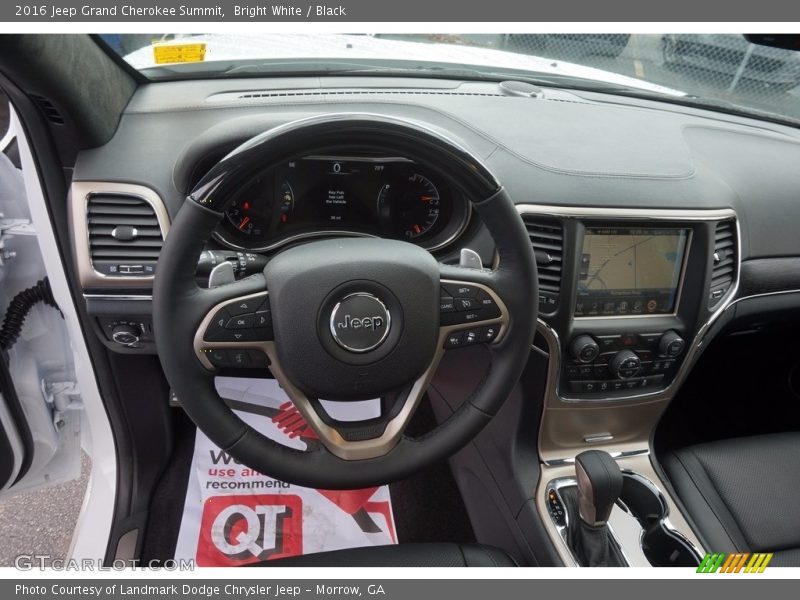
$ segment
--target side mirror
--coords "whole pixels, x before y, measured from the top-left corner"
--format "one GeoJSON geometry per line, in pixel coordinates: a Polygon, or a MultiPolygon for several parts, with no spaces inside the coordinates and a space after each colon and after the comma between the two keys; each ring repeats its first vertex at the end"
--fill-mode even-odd
{"type": "Polygon", "coordinates": [[[800,52],[800,35],[796,34],[745,34],[744,36],[747,41],[753,44],[787,50],[800,52]]]}

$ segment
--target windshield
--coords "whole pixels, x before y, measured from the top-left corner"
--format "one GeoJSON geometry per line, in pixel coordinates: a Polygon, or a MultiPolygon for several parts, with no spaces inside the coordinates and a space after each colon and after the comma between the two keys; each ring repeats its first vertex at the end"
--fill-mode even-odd
{"type": "Polygon", "coordinates": [[[153,80],[192,77],[234,77],[297,74],[390,74],[488,79],[519,78],[546,85],[653,96],[800,124],[800,52],[750,44],[741,34],[458,34],[356,35],[334,34],[196,35],[128,34],[102,36],[104,42],[144,75],[153,80]]]}

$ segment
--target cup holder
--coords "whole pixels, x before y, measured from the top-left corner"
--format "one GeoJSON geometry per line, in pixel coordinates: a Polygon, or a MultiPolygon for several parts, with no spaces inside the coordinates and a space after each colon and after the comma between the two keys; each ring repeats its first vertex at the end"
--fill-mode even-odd
{"type": "Polygon", "coordinates": [[[640,541],[643,553],[651,565],[658,567],[698,567],[700,560],[698,553],[688,541],[669,524],[668,509],[664,496],[650,481],[631,471],[623,471],[623,486],[618,505],[637,520],[642,529],[640,541]]]}

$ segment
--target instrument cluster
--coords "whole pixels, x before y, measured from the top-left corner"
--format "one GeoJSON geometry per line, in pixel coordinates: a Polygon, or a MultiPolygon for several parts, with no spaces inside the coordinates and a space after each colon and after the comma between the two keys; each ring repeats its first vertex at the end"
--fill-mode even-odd
{"type": "Polygon", "coordinates": [[[470,215],[470,203],[462,193],[425,167],[405,158],[358,156],[306,156],[266,170],[248,183],[231,202],[215,235],[218,241],[231,248],[259,251],[266,251],[300,239],[341,235],[364,235],[405,240],[434,251],[453,242],[467,226],[470,215]]]}

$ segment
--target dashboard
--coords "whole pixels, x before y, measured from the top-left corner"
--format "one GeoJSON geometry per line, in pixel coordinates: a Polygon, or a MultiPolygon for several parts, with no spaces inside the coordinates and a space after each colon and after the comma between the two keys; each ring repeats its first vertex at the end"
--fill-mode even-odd
{"type": "MultiPolygon", "coordinates": [[[[529,301],[539,318],[537,334],[515,402],[524,407],[499,420],[491,436],[514,436],[535,446],[535,464],[525,469],[563,469],[575,475],[570,459],[583,448],[601,447],[651,468],[648,455],[656,425],[712,340],[725,331],[740,331],[785,317],[800,319],[800,169],[800,131],[783,125],[645,100],[595,93],[546,89],[536,97],[508,96],[497,83],[389,78],[318,78],[161,82],[135,92],[114,135],[105,145],[81,152],[74,170],[69,202],[76,268],[95,335],[107,349],[119,354],[155,354],[150,297],[160,245],[193,186],[217,160],[251,138],[282,124],[316,115],[355,112],[386,114],[428,126],[462,145],[484,161],[514,200],[537,262],[539,295],[529,301]],[[148,237],[130,239],[132,226],[148,237]]],[[[285,164],[267,165],[236,193],[203,253],[210,273],[223,263],[233,264],[237,278],[259,268],[288,246],[327,236],[376,236],[404,240],[427,249],[439,262],[458,264],[461,248],[474,250],[485,268],[504,268],[489,235],[451,175],[400,157],[345,147],[323,154],[306,153],[285,164]]],[[[450,410],[464,397],[462,381],[482,376],[478,363],[490,364],[484,347],[465,336],[447,348],[436,387],[450,410]]],[[[510,518],[517,521],[531,503],[526,495],[510,518]]],[[[539,511],[546,516],[545,495],[537,493],[539,511]]],[[[720,377],[765,377],[721,372],[720,377]]],[[[503,500],[496,513],[510,506],[503,500]]]]}
{"type": "MultiPolygon", "coordinates": [[[[170,82],[145,87],[133,96],[112,139],[100,147],[82,151],[75,166],[71,195],[72,230],[79,276],[101,340],[117,352],[154,352],[148,301],[160,244],[190,190],[217,160],[256,135],[290,121],[324,113],[359,112],[386,114],[420,123],[463,145],[485,162],[518,205],[539,265],[539,316],[557,367],[551,374],[552,403],[583,402],[600,407],[634,399],[653,399],[676,388],[694,361],[696,341],[715,323],[727,322],[751,304],[786,302],[800,286],[799,201],[800,131],[782,125],[645,100],[587,92],[547,89],[536,97],[511,96],[498,83],[385,77],[343,78],[331,77],[170,82]],[[155,207],[146,239],[136,239],[123,253],[103,210],[119,205],[119,196],[155,207]],[[119,344],[114,339],[129,340],[132,329],[139,345],[119,344]]],[[[282,164],[267,165],[236,193],[205,252],[212,269],[220,261],[231,261],[240,277],[289,245],[326,236],[374,236],[405,240],[429,250],[440,262],[458,263],[461,248],[472,248],[486,266],[494,264],[496,248],[451,174],[376,149],[358,149],[343,140],[340,148],[310,151],[282,164]]]]}
{"type": "Polygon", "coordinates": [[[442,176],[405,158],[362,155],[308,155],[266,170],[255,177],[233,198],[224,218],[214,236],[226,248],[255,251],[270,251],[292,241],[336,235],[366,235],[405,240],[431,250],[442,248],[459,236],[467,226],[470,215],[470,202],[442,176]]]}

